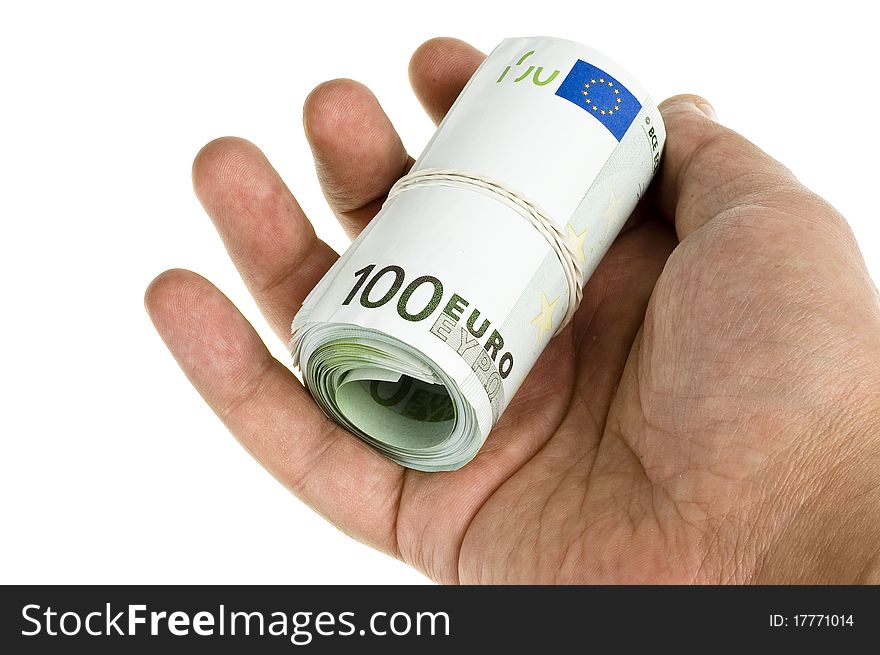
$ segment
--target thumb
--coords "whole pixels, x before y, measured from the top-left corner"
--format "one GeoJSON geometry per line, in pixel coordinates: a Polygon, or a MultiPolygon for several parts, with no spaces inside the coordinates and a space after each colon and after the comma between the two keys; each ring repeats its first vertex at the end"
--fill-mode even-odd
{"type": "Polygon", "coordinates": [[[698,96],[680,94],[661,103],[660,108],[667,130],[665,153],[658,181],[658,202],[661,213],[674,223],[680,240],[716,217],[743,204],[758,203],[792,191],[805,192],[789,170],[742,136],[718,123],[710,103],[698,96]]]}

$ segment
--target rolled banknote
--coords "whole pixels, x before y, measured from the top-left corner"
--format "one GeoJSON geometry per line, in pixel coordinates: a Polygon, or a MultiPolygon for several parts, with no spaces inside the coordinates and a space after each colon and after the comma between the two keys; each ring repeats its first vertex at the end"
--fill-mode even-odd
{"type": "Polygon", "coordinates": [[[395,184],[379,213],[310,293],[292,323],[291,353],[313,397],[330,417],[399,464],[424,471],[456,470],[474,457],[549,340],[572,319],[585,283],[634,208],[658,167],[666,132],[656,105],[631,75],[607,56],[576,42],[549,37],[509,38],[497,46],[473,75],[408,175],[395,184]]]}

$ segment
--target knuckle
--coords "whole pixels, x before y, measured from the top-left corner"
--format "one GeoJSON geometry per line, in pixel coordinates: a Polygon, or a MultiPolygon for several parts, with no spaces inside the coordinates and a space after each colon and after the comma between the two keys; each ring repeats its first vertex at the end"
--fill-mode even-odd
{"type": "Polygon", "coordinates": [[[718,128],[700,139],[682,165],[679,176],[678,210],[688,212],[698,211],[712,217],[739,207],[759,205],[800,197],[805,191],[788,169],[738,134],[725,128],[718,128]]]}

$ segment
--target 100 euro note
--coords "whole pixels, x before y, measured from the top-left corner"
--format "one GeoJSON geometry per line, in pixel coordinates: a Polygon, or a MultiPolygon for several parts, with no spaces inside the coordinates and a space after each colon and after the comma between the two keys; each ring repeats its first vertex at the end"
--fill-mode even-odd
{"type": "MultiPolygon", "coordinates": [[[[330,417],[399,464],[426,471],[457,469],[473,458],[569,310],[570,290],[559,255],[530,221],[487,189],[440,183],[412,187],[389,198],[375,218],[310,293],[293,321],[290,350],[311,394],[330,417]]],[[[631,76],[611,59],[581,44],[553,37],[506,38],[487,58],[467,84],[412,170],[458,170],[502,183],[542,209],[565,233],[585,283],[629,216],[657,169],[665,138],[664,124],[654,103],[631,76]]]]}

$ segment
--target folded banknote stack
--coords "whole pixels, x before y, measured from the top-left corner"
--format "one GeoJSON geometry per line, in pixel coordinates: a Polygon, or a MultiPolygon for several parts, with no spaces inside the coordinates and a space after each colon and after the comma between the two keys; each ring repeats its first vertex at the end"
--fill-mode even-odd
{"type": "Polygon", "coordinates": [[[508,38],[496,47],[471,78],[409,174],[394,186],[380,212],[311,292],[293,321],[290,350],[310,392],[328,416],[401,465],[425,471],[455,470],[473,458],[549,340],[569,323],[580,301],[583,286],[636,205],[658,167],[665,137],[663,122],[654,103],[633,78],[614,61],[584,45],[554,37],[508,38]]]}

